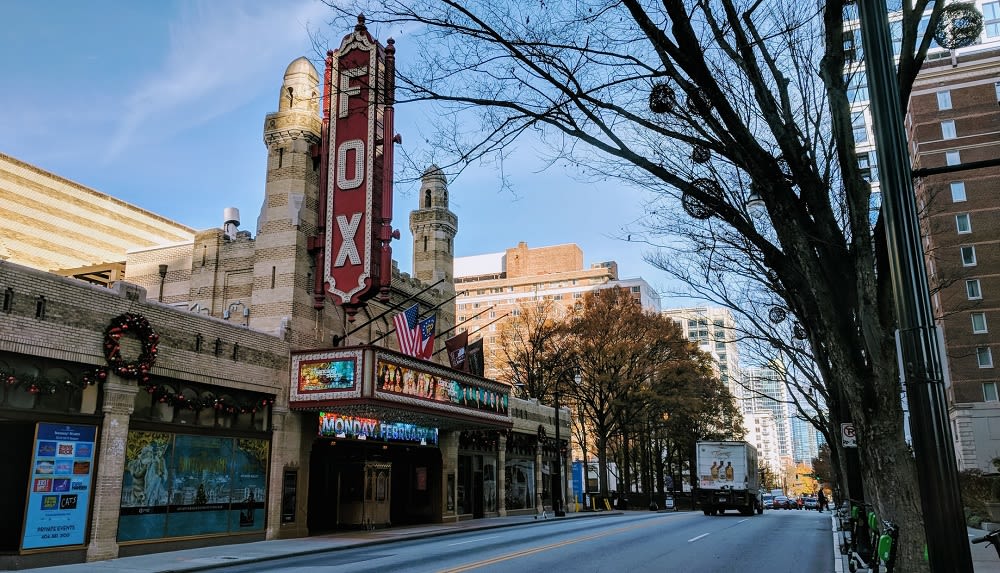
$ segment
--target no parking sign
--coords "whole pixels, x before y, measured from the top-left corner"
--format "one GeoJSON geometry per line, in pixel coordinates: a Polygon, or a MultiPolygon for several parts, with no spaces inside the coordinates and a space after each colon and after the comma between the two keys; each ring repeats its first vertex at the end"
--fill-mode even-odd
{"type": "Polygon", "coordinates": [[[849,448],[857,448],[855,429],[853,423],[841,423],[841,431],[842,447],[849,448]]]}

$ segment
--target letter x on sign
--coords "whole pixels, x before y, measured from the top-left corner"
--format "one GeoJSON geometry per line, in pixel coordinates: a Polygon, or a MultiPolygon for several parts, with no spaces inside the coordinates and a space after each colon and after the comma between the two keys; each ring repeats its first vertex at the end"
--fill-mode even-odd
{"type": "Polygon", "coordinates": [[[345,215],[337,215],[336,219],[338,228],[341,235],[342,242],[334,263],[334,267],[343,267],[346,260],[350,260],[351,265],[361,265],[361,259],[356,246],[354,238],[361,222],[362,213],[354,213],[349,223],[345,215]]]}

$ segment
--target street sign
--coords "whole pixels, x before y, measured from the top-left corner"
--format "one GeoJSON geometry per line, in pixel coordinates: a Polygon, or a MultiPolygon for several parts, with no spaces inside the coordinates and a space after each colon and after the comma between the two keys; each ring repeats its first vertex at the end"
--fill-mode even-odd
{"type": "Polygon", "coordinates": [[[853,423],[841,423],[841,431],[842,447],[849,448],[857,448],[855,429],[853,423]]]}

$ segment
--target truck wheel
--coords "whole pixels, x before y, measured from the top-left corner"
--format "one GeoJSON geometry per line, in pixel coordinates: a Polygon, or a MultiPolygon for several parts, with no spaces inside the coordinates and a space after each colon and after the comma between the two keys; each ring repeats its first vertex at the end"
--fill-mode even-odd
{"type": "Polygon", "coordinates": [[[709,509],[703,509],[703,512],[705,516],[709,516],[711,513],[709,509]]]}

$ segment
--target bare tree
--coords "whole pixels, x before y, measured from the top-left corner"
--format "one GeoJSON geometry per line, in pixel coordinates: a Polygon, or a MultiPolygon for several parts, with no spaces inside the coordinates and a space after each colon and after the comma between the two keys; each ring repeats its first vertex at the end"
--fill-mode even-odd
{"type": "MultiPolygon", "coordinates": [[[[723,281],[755,274],[800,323],[838,420],[850,415],[856,427],[867,495],[881,515],[890,516],[900,525],[899,568],[908,571],[928,570],[920,552],[924,535],[913,456],[906,443],[893,335],[895,324],[883,227],[871,214],[878,204],[858,165],[852,137],[851,110],[844,42],[846,1],[811,3],[792,0],[578,0],[574,2],[469,0],[389,0],[335,8],[344,19],[363,11],[372,24],[419,35],[420,58],[397,77],[397,106],[426,99],[440,104],[442,117],[450,117],[436,151],[452,153],[451,172],[485,156],[503,156],[524,133],[536,134],[552,146],[552,161],[574,163],[589,173],[636,183],[651,193],[651,241],[669,254],[659,261],[688,265],[686,273],[694,281],[723,281]],[[768,215],[756,220],[745,207],[749,198],[761,199],[768,215]]],[[[904,103],[930,42],[930,35],[943,2],[903,1],[898,76],[904,103]],[[921,34],[920,21],[929,5],[934,11],[926,33],[921,34]]]]}
{"type": "Polygon", "coordinates": [[[572,357],[565,353],[562,341],[565,336],[564,318],[562,309],[549,300],[538,299],[523,302],[501,326],[499,334],[498,362],[501,370],[500,379],[511,384],[519,396],[537,398],[546,404],[551,401],[557,385],[572,366],[572,357]]]}

